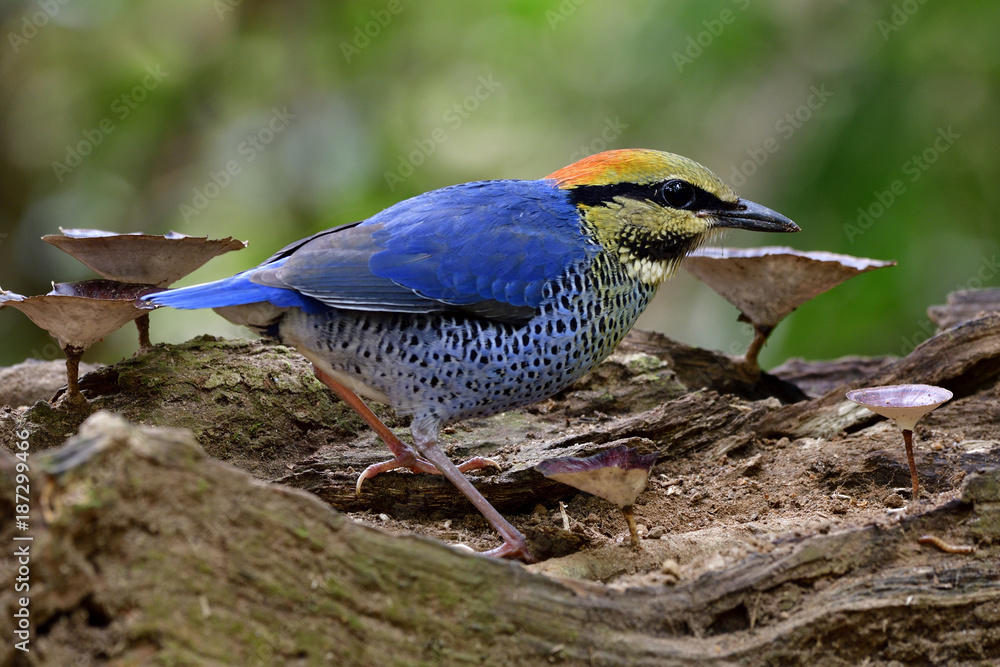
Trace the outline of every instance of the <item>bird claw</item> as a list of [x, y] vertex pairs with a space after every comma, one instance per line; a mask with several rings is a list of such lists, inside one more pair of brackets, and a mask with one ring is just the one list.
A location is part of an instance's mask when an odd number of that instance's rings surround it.
[[[368, 466], [360, 475], [356, 484], [356, 496], [361, 497], [361, 489], [364, 481], [381, 473], [403, 468], [415, 473], [442, 474], [435, 465], [411, 452], [407, 452], [392, 459]], [[493, 468], [497, 471], [502, 471], [501, 466], [494, 460], [482, 457], [474, 457], [457, 466], [458, 470], [464, 473], [475, 470]]]
[[449, 546], [466, 553], [496, 558], [513, 559], [520, 560], [527, 564], [539, 562], [530, 552], [527, 548], [526, 544], [523, 539], [519, 541], [507, 542], [500, 546], [481, 552], [466, 544], [460, 543], [454, 543]]
[[512, 539], [508, 538], [502, 545], [486, 551], [480, 552], [480, 555], [491, 557], [509, 559], [516, 559], [529, 564], [538, 562], [528, 549], [525, 539], [521, 535], [520, 539]]
[[489, 468], [493, 468], [498, 472], [502, 472], [502, 467], [494, 460], [482, 457], [474, 457], [457, 466], [460, 471], [464, 473], [465, 472]]

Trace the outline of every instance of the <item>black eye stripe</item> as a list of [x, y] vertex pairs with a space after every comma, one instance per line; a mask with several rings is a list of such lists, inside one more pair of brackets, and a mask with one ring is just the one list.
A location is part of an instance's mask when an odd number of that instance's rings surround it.
[[[612, 201], [617, 197], [625, 197], [642, 201], [652, 201], [662, 205], [694, 211], [705, 210], [714, 211], [731, 210], [735, 205], [724, 202], [707, 191], [684, 181], [679, 181], [692, 189], [693, 195], [684, 206], [674, 206], [664, 197], [664, 188], [667, 184], [681, 179], [668, 179], [667, 181], [646, 185], [639, 185], [632, 183], [622, 183], [607, 185], [588, 185], [578, 186], [569, 190], [571, 200], [575, 205], [598, 206]], [[678, 186], [668, 186], [674, 189]]]

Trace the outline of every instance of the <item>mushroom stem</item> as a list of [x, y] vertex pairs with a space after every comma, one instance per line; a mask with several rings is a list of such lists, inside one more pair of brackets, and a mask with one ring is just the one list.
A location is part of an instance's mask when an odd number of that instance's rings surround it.
[[621, 510], [628, 525], [630, 534], [632, 547], [636, 550], [640, 550], [640, 544], [633, 510], [633, 506], [622, 507]]
[[149, 326], [150, 322], [148, 314], [144, 314], [135, 319], [135, 324], [138, 331], [139, 339], [139, 352], [144, 352], [150, 350], [152, 347], [149, 336]]
[[909, 468], [910, 469], [912, 489], [912, 498], [915, 502], [918, 497], [919, 487], [919, 483], [913, 451], [912, 436], [913, 432], [909, 429], [902, 429]]
[[69, 345], [63, 349], [66, 356], [67, 380], [67, 396], [69, 400], [76, 401], [83, 397], [80, 393], [78, 379], [79, 365], [84, 349]]
[[743, 366], [749, 371], [755, 373], [760, 373], [760, 368], [758, 358], [761, 351], [765, 345], [768, 337], [772, 330], [770, 327], [761, 327], [754, 324], [754, 336], [744, 356]]

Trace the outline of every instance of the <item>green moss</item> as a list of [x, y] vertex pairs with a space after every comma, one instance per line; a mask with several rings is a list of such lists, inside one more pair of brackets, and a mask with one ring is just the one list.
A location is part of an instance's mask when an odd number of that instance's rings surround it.
[[85, 492], [82, 497], [78, 497], [73, 494], [67, 494], [67, 499], [76, 500], [68, 505], [74, 512], [85, 512], [100, 509], [113, 502], [117, 498], [117, 494], [113, 490], [98, 486], [88, 485]]
[[240, 384], [242, 379], [239, 373], [229, 370], [222, 370], [214, 373], [208, 377], [204, 384], [205, 389], [214, 389], [221, 386], [235, 386]]
[[339, 600], [348, 600], [351, 598], [350, 594], [339, 582], [336, 576], [331, 574], [326, 576], [323, 583], [323, 588], [327, 594]]
[[992, 508], [991, 511], [979, 511], [977, 507], [977, 516], [971, 524], [970, 529], [973, 534], [979, 539], [988, 544], [1000, 542], [1000, 509]]
[[351, 560], [351, 565], [354, 569], [355, 578], [355, 582], [360, 588], [370, 591], [383, 592], [390, 589], [383, 577], [381, 569], [373, 560], [360, 557]]
[[325, 665], [331, 664], [325, 654], [332, 652], [341, 664], [360, 664], [356, 650], [346, 654], [342, 647], [331, 649], [330, 632], [319, 629], [305, 628], [300, 627], [293, 630], [291, 639], [295, 646], [296, 653], [304, 653], [308, 664]]
[[626, 355], [623, 355], [621, 362], [633, 373], [636, 374], [650, 373], [665, 368], [668, 364], [658, 357], [640, 352]]
[[789, 584], [782, 587], [779, 595], [778, 606], [781, 611], [790, 611], [798, 605], [802, 598], [802, 590], [797, 586]]

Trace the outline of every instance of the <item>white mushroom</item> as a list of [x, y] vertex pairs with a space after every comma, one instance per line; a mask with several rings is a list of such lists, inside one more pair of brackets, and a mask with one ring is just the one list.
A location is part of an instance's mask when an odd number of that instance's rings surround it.
[[919, 485], [913, 452], [912, 433], [917, 422], [926, 414], [952, 398], [952, 391], [931, 385], [913, 384], [911, 385], [891, 385], [853, 390], [846, 394], [847, 398], [875, 413], [894, 420], [897, 426], [902, 431], [911, 477], [913, 500], [918, 499]]

